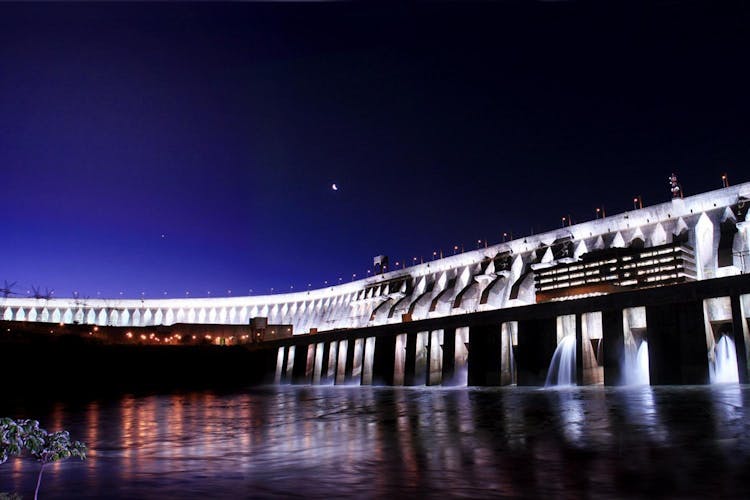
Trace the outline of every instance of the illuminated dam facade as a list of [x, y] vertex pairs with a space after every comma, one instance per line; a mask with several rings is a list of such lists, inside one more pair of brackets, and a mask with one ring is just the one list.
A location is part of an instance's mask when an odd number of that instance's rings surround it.
[[[579, 384], [624, 381], [622, 357], [627, 353], [636, 354], [646, 341], [653, 350], [664, 336], [654, 334], [658, 324], [670, 331], [700, 329], [698, 348], [708, 366], [685, 370], [686, 363], [661, 374], [662, 364], [651, 367], [651, 383], [671, 383], [680, 372], [678, 383], [700, 383], [715, 372], [718, 346], [724, 334], [735, 338], [741, 379], [747, 377], [747, 313], [750, 303], [745, 274], [750, 268], [746, 214], [750, 204], [750, 182], [540, 233], [332, 287], [286, 294], [239, 297], [152, 299], [3, 298], [0, 307], [4, 320], [127, 326], [169, 325], [179, 323], [246, 325], [255, 318], [267, 318], [268, 324], [293, 326], [294, 337], [279, 340], [274, 362], [277, 381], [407, 384], [411, 383], [540, 384], [555, 349], [566, 336], [576, 336], [575, 379]], [[693, 298], [685, 311], [680, 297], [687, 293]], [[605, 339], [614, 330], [615, 341]]]

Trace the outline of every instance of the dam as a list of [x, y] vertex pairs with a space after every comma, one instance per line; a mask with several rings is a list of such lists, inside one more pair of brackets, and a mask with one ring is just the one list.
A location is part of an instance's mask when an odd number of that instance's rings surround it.
[[[181, 324], [248, 325], [259, 320], [268, 325], [288, 325], [289, 335], [262, 343], [270, 379], [277, 383], [424, 385], [544, 385], [555, 350], [563, 343], [575, 352], [572, 377], [576, 384], [622, 384], [634, 379], [653, 384], [692, 384], [723, 380], [723, 364], [731, 350], [737, 381], [746, 382], [749, 340], [747, 319], [750, 302], [748, 234], [745, 218], [750, 198], [750, 183], [744, 183], [584, 222], [395, 270], [385, 268], [365, 279], [309, 291], [262, 296], [158, 299], [103, 299], [7, 297], [0, 299], [0, 316], [3, 320], [122, 327], [142, 327]], [[640, 365], [648, 373], [629, 373]], [[641, 364], [630, 362], [640, 356]]]

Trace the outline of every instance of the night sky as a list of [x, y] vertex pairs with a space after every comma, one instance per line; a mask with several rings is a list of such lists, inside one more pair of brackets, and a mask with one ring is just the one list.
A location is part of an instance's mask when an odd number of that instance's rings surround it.
[[0, 193], [2, 202], [0, 280], [17, 281], [23, 295], [32, 285], [52, 289], [59, 298], [77, 291], [86, 296], [166, 297], [264, 293], [314, 288], [363, 276], [378, 253], [395, 260], [430, 259], [433, 251], [476, 248], [478, 239], [500, 242], [504, 231], [519, 236], [560, 227], [561, 216], [570, 214], [575, 222], [593, 219], [595, 207], [604, 205], [609, 215], [631, 209], [636, 194], [648, 205], [669, 200], [668, 175], [675, 171], [687, 195], [721, 187], [722, 172], [734, 183], [750, 181], [750, 3], [661, 1], [652, 3], [566, 2], [433, 3], [410, 6], [339, 4], [150, 4], [0, 4]]

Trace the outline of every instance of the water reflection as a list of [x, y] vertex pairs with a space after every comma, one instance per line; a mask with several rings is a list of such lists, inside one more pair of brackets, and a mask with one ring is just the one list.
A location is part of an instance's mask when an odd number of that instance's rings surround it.
[[[626, 387], [616, 393], [617, 404], [626, 425], [631, 434], [635, 434], [638, 439], [646, 438], [653, 444], [664, 444], [668, 439], [668, 431], [662, 423], [654, 397], [654, 388], [647, 386]], [[624, 439], [630, 439], [629, 435]]]
[[[116, 400], [1, 409], [3, 414], [35, 416], [50, 430], [68, 428], [74, 437], [87, 441], [91, 451], [86, 463], [67, 461], [52, 468], [43, 481], [43, 498], [245, 498], [303, 496], [307, 498], [414, 496], [516, 497], [521, 496], [695, 496], [720, 491], [727, 496], [745, 496], [750, 490], [743, 478], [750, 456], [746, 386], [724, 385], [700, 387], [570, 388], [555, 391], [527, 388], [474, 389], [339, 387], [268, 387], [237, 394], [196, 393], [144, 397], [126, 396]], [[0, 491], [18, 491], [28, 497], [33, 489], [37, 466], [29, 461], [14, 460], [0, 467]]]
[[745, 419], [745, 407], [742, 387], [736, 384], [723, 384], [711, 390], [712, 400], [712, 414], [714, 422], [717, 446], [727, 455], [727, 459], [732, 460], [734, 451], [738, 446], [743, 448], [748, 447], [747, 428], [747, 423]]

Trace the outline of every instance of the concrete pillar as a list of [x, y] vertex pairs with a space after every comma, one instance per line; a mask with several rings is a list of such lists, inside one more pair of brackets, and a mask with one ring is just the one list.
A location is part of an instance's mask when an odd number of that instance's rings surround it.
[[305, 379], [307, 384], [311, 383], [313, 378], [313, 374], [315, 369], [316, 349], [316, 344], [309, 344], [307, 350], [307, 354], [305, 374]]
[[735, 345], [737, 358], [739, 382], [743, 384], [748, 383], [748, 374], [747, 355], [744, 331], [745, 320], [739, 295], [733, 295], [731, 298], [731, 309], [732, 317], [733, 337]]
[[495, 324], [471, 326], [469, 330], [469, 357], [468, 386], [495, 386], [500, 385], [501, 357], [502, 349], [501, 326]]
[[317, 344], [315, 348], [316, 350], [314, 359], [315, 361], [312, 380], [312, 385], [320, 385], [323, 371], [323, 364], [326, 344], [321, 342]]
[[454, 349], [454, 357], [455, 363], [454, 368], [453, 385], [464, 386], [468, 385], [469, 343], [469, 327], [460, 327], [455, 330]]
[[280, 384], [288, 383], [289, 379], [287, 376], [287, 370], [289, 355], [289, 345], [284, 347], [280, 348], [283, 352], [281, 363], [281, 371], [279, 379]]
[[362, 365], [361, 385], [372, 385], [373, 381], [373, 365], [375, 345], [375, 337], [368, 337], [364, 343], [364, 349]]
[[415, 375], [416, 361], [417, 333], [408, 333], [406, 336], [406, 348], [404, 366], [404, 372], [403, 385], [408, 386], [416, 385]]
[[603, 346], [602, 339], [602, 312], [591, 312], [582, 315], [583, 359], [583, 385], [598, 384], [603, 384], [604, 380], [603, 371], [603, 364], [600, 364], [600, 357], [598, 350]]
[[602, 311], [603, 350], [604, 362], [604, 385], [622, 385], [622, 364], [624, 345], [623, 320], [623, 310], [608, 310]]
[[742, 321], [742, 330], [744, 335], [744, 339], [746, 358], [748, 362], [748, 371], [750, 371], [750, 330], [748, 314], [750, 314], [750, 294], [746, 294], [739, 297], [740, 301], [740, 309], [743, 320]]
[[346, 383], [346, 369], [348, 348], [349, 340], [342, 340], [338, 342], [338, 354], [336, 364], [335, 381], [334, 383], [338, 385]]
[[443, 345], [442, 343], [443, 354], [442, 372], [441, 379], [443, 385], [452, 385], [456, 382], [454, 378], [455, 372], [455, 344], [456, 332], [455, 328], [443, 329]]
[[393, 385], [398, 386], [405, 385], [406, 361], [406, 356], [408, 336], [407, 334], [400, 334], [396, 336], [395, 343], [394, 363], [393, 380]]
[[511, 385], [516, 383], [516, 377], [514, 347], [516, 345], [518, 322], [506, 322], [501, 325], [502, 338], [501, 336], [501, 385]]
[[[384, 336], [380, 337], [376, 337], [374, 344], [373, 364], [372, 385], [386, 385], [388, 386], [397, 385], [394, 380], [394, 372], [396, 364], [396, 336]], [[404, 384], [402, 379], [401, 384]]]
[[649, 344], [649, 372], [652, 385], [671, 384], [705, 384], [709, 380], [705, 338], [705, 329], [702, 303], [698, 302], [646, 306], [647, 337]]
[[414, 368], [414, 381], [413, 385], [425, 385], [427, 381], [428, 371], [428, 360], [429, 336], [430, 332], [426, 331], [416, 333], [415, 357]]
[[338, 349], [338, 341], [333, 341], [328, 344], [327, 355], [324, 352], [325, 367], [324, 371], [325, 377], [322, 383], [329, 384], [334, 384], [337, 371]]
[[575, 314], [575, 327], [576, 349], [576, 384], [580, 386], [584, 385], [584, 345], [582, 321], [582, 314]]
[[293, 373], [294, 363], [296, 352], [296, 348], [294, 345], [287, 347], [287, 354], [285, 362], [286, 363], [284, 376], [282, 378], [282, 383], [291, 383], [293, 379]]
[[362, 375], [362, 367], [364, 347], [364, 338], [358, 338], [352, 342], [350, 341], [352, 353], [352, 366], [350, 375], [348, 375], [348, 383], [360, 384]]
[[440, 385], [442, 381], [443, 349], [442, 347], [444, 338], [443, 330], [437, 330], [429, 332], [428, 353], [428, 359], [427, 376], [426, 385]]
[[544, 386], [548, 369], [557, 345], [557, 318], [547, 318], [531, 319], [518, 322], [518, 343], [516, 354], [517, 386]]
[[282, 375], [284, 372], [285, 363], [286, 359], [286, 348], [282, 346], [278, 348], [274, 381], [275, 384], [280, 384], [282, 380]]

